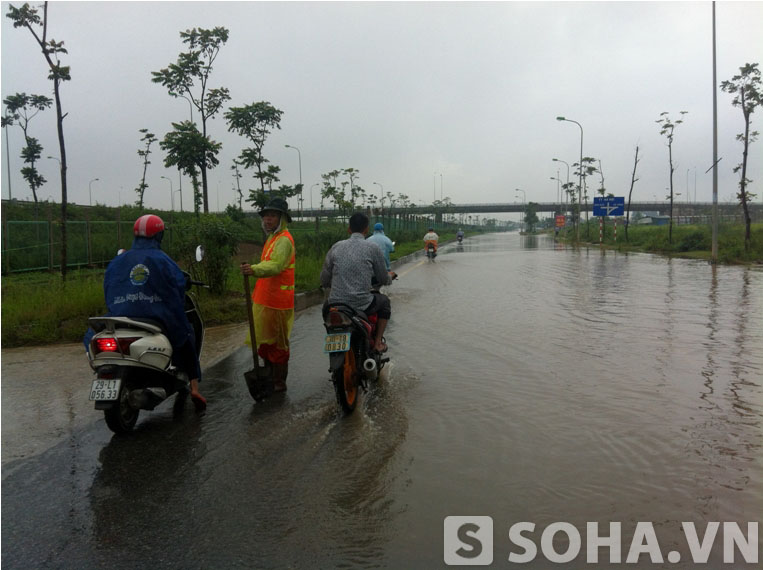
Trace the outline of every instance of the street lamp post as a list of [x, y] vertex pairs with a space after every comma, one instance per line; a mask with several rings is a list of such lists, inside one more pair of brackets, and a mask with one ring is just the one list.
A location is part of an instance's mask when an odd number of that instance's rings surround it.
[[583, 166], [582, 162], [583, 154], [583, 128], [581, 124], [576, 121], [568, 119], [563, 116], [559, 116], [555, 118], [559, 121], [565, 121], [577, 124], [580, 129], [580, 151], [579, 174], [579, 191], [577, 209], [577, 225], [576, 238], [579, 243], [580, 240], [580, 211], [582, 200], [582, 186]]
[[160, 177], [167, 180], [170, 184], [170, 189], [171, 207], [171, 211], [174, 211], [174, 196], [172, 180], [171, 179], [167, 177], [162, 175]]
[[312, 191], [314, 187], [319, 186], [320, 186], [320, 183], [314, 183], [310, 188], [310, 203], [311, 211], [313, 208], [313, 197], [312, 199], [313, 194]]
[[[59, 164], [59, 171], [61, 168], [61, 161], [57, 157], [51, 156], [47, 156], [48, 159], [52, 159], [57, 161]], [[12, 196], [10, 194], [10, 167], [8, 173], [9, 179], [9, 199], [12, 199]], [[6, 130], [6, 137], [7, 135], [7, 128]], [[6, 147], [8, 148], [7, 144]]]
[[[526, 192], [521, 189], [517, 188], [516, 187], [515, 192], [522, 192], [523, 194], [523, 205], [526, 205]], [[522, 216], [520, 216], [520, 219], [522, 231], [524, 230], [524, 222]]]
[[95, 178], [89, 182], [89, 205], [92, 206], [92, 182], [97, 181], [99, 181], [99, 178]]
[[[311, 210], [315, 213], [313, 205], [313, 188], [320, 185], [320, 183], [314, 183], [310, 188], [310, 202]], [[316, 232], [319, 231], [320, 225], [320, 220], [322, 212], [322, 198], [321, 201], [321, 211], [319, 215], [315, 216], [315, 220]]]
[[[565, 164], [567, 168], [567, 176], [566, 178], [567, 188], [569, 188], [569, 164], [565, 161], [556, 158], [552, 158], [552, 161], [561, 162]], [[564, 198], [564, 192], [562, 195], [563, 195]]]
[[381, 190], [381, 196], [380, 200], [381, 204], [381, 213], [383, 219], [384, 213], [383, 205], [384, 197], [384, 192], [383, 185], [377, 182], [373, 182], [372, 184], [379, 186]]
[[286, 144], [284, 148], [291, 148], [297, 151], [298, 152], [299, 170], [300, 197], [299, 201], [301, 204], [302, 196], [302, 182], [301, 159], [301, 154], [300, 149], [294, 146]]
[[561, 196], [561, 185], [562, 183], [558, 176], [559, 175], [558, 171], [556, 177], [550, 177], [551, 180], [556, 180], [558, 184], [557, 198], [559, 201], [559, 211], [560, 215], [562, 213]]

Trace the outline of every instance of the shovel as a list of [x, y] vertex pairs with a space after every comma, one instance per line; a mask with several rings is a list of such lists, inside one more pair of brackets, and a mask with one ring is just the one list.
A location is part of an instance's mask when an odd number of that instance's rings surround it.
[[272, 377], [272, 372], [269, 366], [260, 366], [257, 351], [257, 344], [255, 334], [255, 329], [253, 317], [251, 293], [249, 282], [249, 275], [244, 275], [244, 285], [247, 304], [247, 313], [251, 340], [253, 361], [254, 366], [253, 369], [244, 373], [244, 377], [250, 394], [255, 401], [259, 401], [266, 398], [272, 394], [274, 389], [274, 385]]

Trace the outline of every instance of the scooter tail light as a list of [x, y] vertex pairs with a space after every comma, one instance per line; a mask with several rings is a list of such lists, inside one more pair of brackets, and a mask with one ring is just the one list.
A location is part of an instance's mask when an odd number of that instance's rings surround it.
[[141, 337], [123, 337], [121, 338], [105, 337], [95, 339], [94, 343], [95, 353], [97, 354], [103, 352], [118, 352], [124, 354], [129, 354], [129, 348], [132, 343], [138, 340]]
[[350, 319], [345, 315], [339, 311], [333, 309], [328, 316], [328, 324], [331, 326], [343, 326], [350, 325], [351, 323]]
[[97, 338], [94, 342], [96, 353], [105, 352], [116, 352], [118, 349], [118, 344], [116, 338]]

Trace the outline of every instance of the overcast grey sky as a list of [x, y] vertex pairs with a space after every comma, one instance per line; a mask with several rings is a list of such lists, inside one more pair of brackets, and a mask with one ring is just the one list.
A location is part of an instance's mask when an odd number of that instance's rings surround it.
[[[584, 129], [584, 155], [601, 159], [607, 191], [622, 196], [628, 192], [636, 144], [641, 150], [634, 200], [663, 199], [669, 184], [668, 150], [655, 122], [662, 111], [689, 113], [674, 133], [675, 187], [685, 201], [686, 184], [701, 202], [711, 200], [712, 126], [712, 4], [708, 2], [339, 2], [52, 2], [49, 6], [49, 37], [64, 41], [73, 79], [62, 86], [70, 201], [87, 204], [90, 180], [95, 203], [133, 202], [142, 171], [139, 128], [147, 128], [161, 138], [190, 113], [187, 100], [171, 98], [163, 87], [151, 82], [151, 72], [168, 66], [182, 50], [180, 30], [225, 26], [231, 33], [215, 64], [210, 86], [230, 89], [232, 107], [265, 100], [284, 112], [281, 127], [266, 143], [265, 156], [281, 168], [281, 183], [296, 184], [299, 177], [297, 152], [283, 147], [286, 143], [300, 148], [306, 207], [310, 205], [310, 188], [329, 170], [351, 167], [360, 170], [359, 184], [372, 193], [383, 190], [429, 204], [442, 193], [456, 203], [517, 201], [516, 187], [525, 190], [528, 201], [556, 201], [557, 185], [550, 177], [567, 177], [565, 165], [551, 161], [554, 156], [571, 164], [579, 157], [580, 132], [576, 124], [554, 120], [559, 114], [580, 122]], [[744, 63], [763, 62], [763, 2], [717, 2], [717, 81], [730, 79]], [[13, 28], [2, 2], [2, 98], [17, 92], [53, 95], [44, 60], [28, 30]], [[733, 200], [739, 179], [731, 170], [741, 159], [741, 145], [734, 137], [744, 129], [741, 111], [731, 106], [731, 96], [718, 90], [720, 200]], [[231, 163], [248, 142], [229, 132], [221, 115], [208, 124], [210, 136], [223, 144], [219, 166], [209, 173], [210, 209], [223, 208], [235, 199]], [[177, 170], [162, 167], [163, 154], [155, 143], [147, 178], [146, 205], [169, 208], [169, 176], [178, 190]], [[13, 197], [32, 198], [20, 174], [22, 134], [16, 127], [10, 131], [10, 165], [2, 137], [2, 197], [8, 198], [7, 166], [11, 168]], [[30, 130], [44, 145], [43, 157], [59, 155], [53, 109], [35, 117]], [[40, 199], [61, 199], [57, 162], [43, 158], [38, 168], [49, 181], [40, 191]], [[756, 143], [749, 157], [753, 191], [763, 198], [763, 142]], [[190, 181], [183, 179], [184, 207], [191, 205]], [[762, 131], [763, 110], [753, 116], [753, 126]], [[248, 189], [257, 184], [249, 171], [241, 182]], [[319, 206], [318, 187], [312, 189], [312, 204]]]

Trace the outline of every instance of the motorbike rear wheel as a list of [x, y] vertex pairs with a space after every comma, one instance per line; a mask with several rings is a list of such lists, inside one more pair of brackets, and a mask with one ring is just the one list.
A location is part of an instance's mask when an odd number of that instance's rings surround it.
[[132, 407], [129, 402], [129, 388], [126, 379], [122, 379], [119, 396], [112, 407], [104, 410], [104, 416], [106, 424], [114, 433], [121, 434], [130, 432], [134, 427], [137, 421], [140, 410]]
[[355, 409], [358, 397], [359, 377], [360, 373], [355, 358], [354, 349], [350, 348], [345, 354], [344, 364], [333, 372], [333, 381], [338, 401], [344, 411], [349, 414]]

